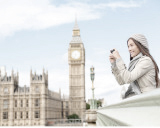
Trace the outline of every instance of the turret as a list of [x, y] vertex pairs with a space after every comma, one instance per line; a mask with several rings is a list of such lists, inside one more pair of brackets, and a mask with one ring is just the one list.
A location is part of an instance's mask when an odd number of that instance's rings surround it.
[[33, 74], [31, 69], [30, 74], [30, 78], [31, 90], [32, 92], [36, 92], [37, 94], [36, 90], [41, 90], [41, 93], [46, 93], [46, 89], [48, 89], [48, 73], [45, 73], [45, 69], [43, 68], [42, 72], [43, 73], [38, 75], [35, 70], [34, 74]]
[[7, 72], [4, 73], [6, 74], [2, 76], [1, 74], [0, 77], [0, 84], [2, 88], [9, 88], [7, 87], [11, 88], [7, 90], [10, 90], [10, 94], [13, 94], [17, 88], [19, 83], [19, 78], [18, 74], [14, 74], [14, 70], [12, 68], [11, 75], [12, 76], [7, 76]]

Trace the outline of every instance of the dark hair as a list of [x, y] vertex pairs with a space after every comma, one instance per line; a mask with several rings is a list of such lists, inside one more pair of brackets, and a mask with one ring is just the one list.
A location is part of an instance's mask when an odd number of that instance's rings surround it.
[[[156, 87], [158, 87], [159, 81], [159, 77], [158, 76], [159, 70], [158, 66], [153, 58], [149, 52], [149, 49], [145, 47], [142, 45], [140, 44], [142, 43], [140, 43], [134, 39], [133, 38], [129, 38], [127, 41], [127, 45], [128, 43], [128, 42], [130, 39], [133, 40], [133, 41], [139, 49], [142, 54], [147, 56], [150, 57], [154, 64], [155, 68], [155, 77], [156, 83]], [[133, 56], [132, 58], [130, 54], [130, 60], [134, 59], [133, 58]]]

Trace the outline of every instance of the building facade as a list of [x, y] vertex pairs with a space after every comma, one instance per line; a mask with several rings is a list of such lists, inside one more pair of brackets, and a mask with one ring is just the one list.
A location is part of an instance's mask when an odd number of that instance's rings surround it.
[[7, 76], [7, 73], [3, 76], [0, 75], [0, 122], [0, 126], [29, 126], [40, 125], [45, 126], [48, 120], [53, 119], [61, 119], [62, 117], [62, 105], [61, 94], [60, 90], [59, 93], [51, 91], [48, 88], [48, 73], [43, 71], [44, 72], [40, 75], [35, 74], [37, 73], [32, 74], [32, 69], [30, 72], [30, 87], [20, 87], [18, 84], [19, 77], [18, 72], [16, 75], [12, 70], [11, 76]]
[[69, 115], [69, 97], [64, 95], [63, 94], [62, 105], [62, 117], [63, 119], [67, 119], [67, 118]]
[[81, 119], [85, 119], [86, 102], [85, 101], [85, 51], [83, 43], [80, 36], [80, 30], [78, 26], [77, 22], [76, 20], [73, 30], [73, 34], [72, 39], [69, 45], [68, 54], [69, 72], [69, 114], [77, 114]]
[[74, 26], [72, 39], [69, 45], [68, 53], [69, 73], [69, 97], [65, 96], [61, 97], [61, 90], [58, 92], [54, 92], [48, 89], [48, 72], [42, 71], [42, 74], [38, 75], [36, 73], [32, 73], [32, 69], [30, 72], [30, 85], [28, 88], [27, 86], [21, 87], [19, 85], [19, 74], [12, 71], [11, 76], [8, 76], [6, 72], [2, 75], [0, 70], [0, 126], [40, 126], [38, 125], [45, 126], [49, 122], [54, 122], [53, 119], [66, 119], [69, 115], [73, 114], [77, 114], [81, 119], [85, 119], [86, 102], [85, 99], [85, 51], [83, 43], [80, 36], [80, 30], [78, 26], [76, 21]]

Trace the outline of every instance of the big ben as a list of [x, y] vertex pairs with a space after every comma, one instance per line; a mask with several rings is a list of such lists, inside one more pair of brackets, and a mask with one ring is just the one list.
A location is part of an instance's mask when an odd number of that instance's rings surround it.
[[76, 114], [82, 119], [86, 118], [85, 117], [86, 104], [85, 99], [85, 51], [83, 43], [80, 36], [80, 30], [78, 26], [77, 21], [75, 21], [75, 24], [73, 30], [72, 39], [69, 45], [68, 54], [69, 72], [69, 114]]

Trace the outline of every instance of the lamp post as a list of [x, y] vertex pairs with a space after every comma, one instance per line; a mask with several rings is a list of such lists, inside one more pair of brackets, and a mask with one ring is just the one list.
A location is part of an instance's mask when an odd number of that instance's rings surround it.
[[94, 88], [95, 90], [94, 86], [93, 82], [94, 83], [95, 72], [94, 74], [94, 69], [93, 65], [90, 69], [90, 75], [92, 83], [92, 88], [91, 88], [92, 90], [92, 94], [91, 105], [90, 109], [97, 109], [97, 104], [95, 99], [94, 98]]

